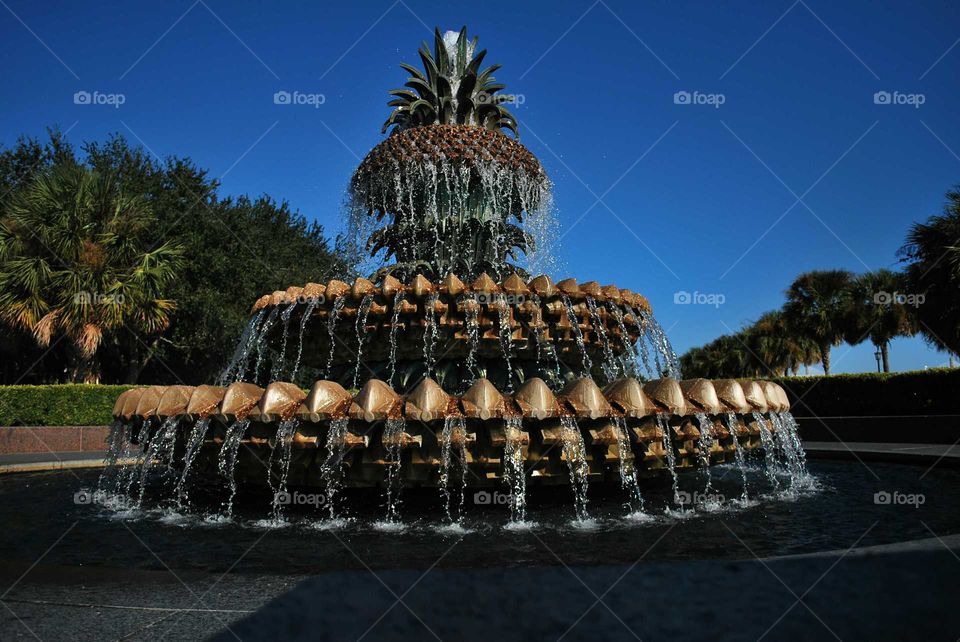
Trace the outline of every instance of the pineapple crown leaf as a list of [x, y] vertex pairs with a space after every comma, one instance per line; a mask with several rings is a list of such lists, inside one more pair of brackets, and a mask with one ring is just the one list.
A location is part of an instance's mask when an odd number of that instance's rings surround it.
[[405, 84], [406, 89], [393, 89], [388, 92], [393, 98], [387, 105], [395, 109], [382, 127], [383, 134], [393, 126], [392, 133], [413, 127], [434, 124], [465, 124], [493, 130], [508, 130], [519, 139], [517, 119], [502, 104], [510, 101], [510, 96], [496, 94], [506, 88], [504, 84], [496, 83], [493, 75], [502, 65], [494, 64], [480, 71], [487, 50], [476, 52], [478, 38], [468, 40], [466, 26], [457, 33], [441, 34], [438, 28], [434, 32], [433, 52], [425, 40], [418, 51], [422, 64], [422, 70], [406, 63], [399, 64], [410, 75]]

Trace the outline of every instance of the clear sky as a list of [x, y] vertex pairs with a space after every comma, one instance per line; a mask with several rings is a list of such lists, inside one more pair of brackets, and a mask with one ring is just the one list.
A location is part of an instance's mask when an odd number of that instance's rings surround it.
[[[679, 352], [733, 330], [782, 303], [784, 289], [800, 271], [841, 267], [854, 271], [897, 266], [895, 253], [911, 223], [941, 211], [944, 191], [960, 181], [960, 134], [957, 116], [960, 48], [960, 5], [949, 2], [827, 2], [820, 0], [729, 2], [548, 1], [501, 3], [417, 0], [285, 3], [173, 0], [155, 3], [0, 0], [0, 58], [4, 74], [0, 143], [9, 147], [20, 134], [42, 136], [49, 125], [59, 125], [74, 143], [119, 131], [159, 155], [187, 155], [222, 179], [224, 194], [271, 194], [336, 232], [345, 185], [361, 157], [381, 139], [380, 126], [389, 113], [386, 92], [407, 79], [398, 62], [419, 63], [415, 49], [437, 24], [443, 31], [466, 25], [503, 69], [496, 76], [524, 100], [514, 111], [520, 121], [522, 142], [539, 156], [555, 184], [564, 275], [627, 287], [647, 295]], [[894, 341], [891, 356], [894, 370], [946, 365], [947, 357], [911, 339]], [[836, 371], [874, 370], [870, 343], [833, 352]], [[302, 104], [274, 104], [277, 91], [300, 92]], [[698, 300], [723, 304], [675, 304], [677, 292], [700, 293]], [[89, 92], [88, 104], [76, 104], [75, 92]]]

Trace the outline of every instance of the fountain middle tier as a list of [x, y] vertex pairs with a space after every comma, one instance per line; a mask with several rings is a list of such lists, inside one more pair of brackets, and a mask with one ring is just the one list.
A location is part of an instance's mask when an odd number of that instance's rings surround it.
[[[572, 381], [557, 395], [540, 379], [527, 380], [514, 394], [504, 394], [485, 379], [479, 379], [462, 395], [449, 394], [431, 379], [425, 379], [406, 396], [378, 380], [371, 380], [354, 396], [332, 381], [317, 381], [309, 392], [287, 382], [274, 382], [264, 389], [246, 382], [223, 386], [133, 388], [119, 396], [114, 412], [118, 431], [132, 435], [135, 442], [147, 443], [160, 424], [176, 423], [177, 439], [170, 462], [184, 461], [180, 455], [196, 422], [210, 422], [190, 476], [216, 471], [220, 451], [237, 426], [244, 426], [233, 479], [240, 483], [265, 484], [271, 478], [263, 464], [278, 444], [280, 426], [287, 426], [283, 441], [291, 446], [287, 485], [323, 487], [329, 483], [328, 451], [338, 451], [339, 484], [345, 487], [377, 487], [390, 478], [401, 479], [404, 486], [441, 486], [445, 445], [466, 456], [465, 484], [472, 487], [499, 486], [509, 474], [507, 452], [515, 469], [521, 464], [532, 484], [570, 484], [568, 453], [579, 452], [578, 468], [591, 481], [622, 482], [621, 466], [629, 466], [629, 474], [648, 477], [723, 463], [736, 463], [742, 452], [761, 447], [761, 421], [782, 431], [789, 422], [771, 420], [788, 412], [789, 405], [783, 389], [771, 382], [658, 379], [644, 383], [628, 378], [618, 380], [601, 391], [589, 377]], [[452, 431], [451, 444], [443, 443], [444, 425], [451, 418], [462, 422], [463, 430]], [[573, 428], [581, 433], [583, 448], [567, 448]], [[709, 453], [700, 452], [704, 444], [709, 444]], [[778, 444], [791, 437], [778, 436]]]
[[[338, 366], [354, 367], [352, 381], [359, 379], [358, 355], [362, 354], [364, 362], [395, 364], [399, 361], [423, 361], [425, 355], [472, 364], [483, 358], [539, 362], [549, 356], [588, 373], [593, 364], [610, 380], [623, 369], [622, 359], [634, 359], [633, 347], [651, 329], [652, 317], [648, 301], [641, 295], [612, 286], [601, 286], [594, 282], [579, 284], [572, 278], [555, 283], [544, 275], [525, 281], [515, 274], [498, 283], [484, 274], [468, 285], [452, 274], [436, 284], [419, 275], [406, 284], [388, 276], [378, 285], [360, 277], [352, 285], [339, 281], [295, 287], [259, 298], [252, 311], [264, 319], [258, 342], [270, 346], [287, 346], [289, 328], [301, 328], [299, 349], [305, 365], [316, 365], [327, 378], [345, 381], [344, 376], [332, 376]], [[278, 317], [289, 319], [286, 323], [269, 322]], [[475, 373], [461, 380], [471, 381]]]

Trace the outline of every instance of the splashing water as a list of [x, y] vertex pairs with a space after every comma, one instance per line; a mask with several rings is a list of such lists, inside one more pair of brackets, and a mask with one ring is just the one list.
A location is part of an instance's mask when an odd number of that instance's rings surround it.
[[577, 521], [584, 522], [590, 518], [587, 511], [588, 495], [588, 484], [589, 466], [586, 459], [586, 451], [583, 438], [575, 419], [569, 416], [561, 417], [561, 432], [562, 454], [569, 470], [570, 483], [574, 494], [575, 513]]
[[[446, 417], [440, 438], [441, 448], [441, 458], [440, 477], [441, 493], [445, 501], [445, 509], [448, 520], [454, 523], [459, 523], [462, 518], [466, 493], [467, 455], [465, 444], [466, 438], [466, 426], [463, 417]], [[454, 474], [454, 468], [459, 468], [459, 502], [456, 508], [456, 518], [451, 507], [453, 503], [455, 491], [451, 487], [452, 478]], [[459, 461], [454, 461], [454, 447], [457, 451], [455, 456]]]
[[512, 343], [511, 310], [506, 298], [501, 292], [494, 295], [494, 306], [497, 311], [497, 317], [498, 321], [497, 325], [499, 341], [506, 367], [507, 381], [507, 392], [513, 393], [513, 372], [511, 363]]
[[105, 466], [98, 480], [97, 489], [100, 493], [106, 492], [111, 484], [111, 480], [115, 482], [122, 472], [118, 464], [121, 459], [127, 460], [131, 453], [130, 439], [132, 435], [132, 425], [128, 422], [118, 419], [112, 425], [108, 437], [108, 449]]
[[682, 501], [679, 492], [679, 488], [678, 477], [676, 469], [676, 459], [673, 447], [669, 424], [665, 415], [657, 413], [656, 418], [657, 423], [662, 435], [662, 444], [672, 481], [673, 500], [675, 504], [682, 506]]
[[234, 353], [229, 363], [221, 372], [216, 381], [216, 385], [222, 386], [230, 382], [231, 375], [236, 371], [236, 377], [234, 381], [240, 380], [245, 374], [250, 353], [254, 346], [259, 335], [260, 324], [267, 312], [265, 308], [250, 318], [239, 340]]
[[673, 349], [668, 337], [654, 316], [644, 311], [640, 311], [641, 317], [647, 329], [648, 337], [659, 355], [663, 357], [664, 364], [668, 376], [678, 380], [682, 378], [682, 374], [680, 370], [679, 360]]
[[698, 426], [699, 437], [698, 438], [698, 448], [702, 471], [706, 478], [704, 493], [704, 497], [709, 497], [712, 491], [712, 477], [710, 467], [710, 460], [711, 452], [714, 442], [712, 432], [712, 423], [706, 414], [702, 412], [697, 412], [695, 416]]
[[[253, 373], [253, 381], [258, 381], [260, 369], [266, 352], [266, 338], [279, 316], [280, 312], [278, 307], [274, 307], [270, 312], [260, 329], [256, 341], [256, 350], [257, 356]], [[242, 379], [246, 374], [246, 366], [242, 372], [238, 373], [238, 380]]]
[[353, 380], [353, 389], [358, 387], [364, 341], [367, 336], [366, 327], [370, 309], [374, 299], [373, 294], [367, 294], [363, 298], [359, 307], [355, 324], [356, 336], [358, 345]]
[[776, 459], [776, 447], [773, 436], [769, 427], [763, 417], [759, 412], [754, 411], [751, 415], [759, 427], [761, 439], [761, 444], [764, 450], [765, 470], [765, 474], [775, 493], [780, 492], [780, 482], [778, 478], [780, 467]]
[[433, 292], [428, 295], [424, 305], [426, 313], [424, 335], [423, 353], [425, 372], [427, 377], [431, 376], [434, 363], [434, 350], [438, 331], [437, 327], [438, 325], [435, 306], [439, 297], [439, 293]]
[[319, 299], [315, 298], [311, 298], [308, 302], [305, 310], [300, 320], [297, 356], [295, 360], [290, 372], [290, 381], [295, 381], [296, 376], [300, 366], [303, 350], [304, 337], [306, 328], [316, 308], [319, 304]]
[[387, 507], [386, 522], [393, 524], [399, 523], [399, 509], [400, 501], [399, 496], [402, 486], [400, 471], [402, 456], [402, 446], [401, 439], [405, 430], [405, 419], [400, 418], [396, 419], [387, 419], [385, 425], [382, 439], [387, 452]]
[[272, 381], [276, 381], [280, 378], [285, 362], [289, 335], [290, 321], [292, 315], [298, 303], [295, 301], [285, 308], [280, 314], [283, 325], [281, 344], [281, 350], [277, 359], [273, 365], [270, 376]]
[[[559, 358], [556, 347], [551, 343], [547, 341], [544, 331], [542, 315], [541, 299], [535, 294], [530, 294], [531, 300], [538, 315], [537, 321], [533, 326], [536, 343], [536, 361], [538, 366], [538, 370], [545, 373], [549, 382], [554, 385], [559, 385], [562, 380], [560, 364]], [[543, 355], [544, 347], [551, 356], [553, 363], [553, 369], [548, 373], [544, 368], [544, 362]]]
[[[295, 418], [280, 421], [268, 461], [268, 482], [274, 494], [272, 505], [272, 509], [275, 522], [281, 522], [283, 508], [289, 501], [289, 496], [287, 492], [287, 484], [292, 456], [292, 442], [299, 420]], [[275, 487], [273, 482], [275, 454], [279, 448], [280, 455], [278, 481]]]
[[795, 432], [791, 430], [783, 414], [770, 412], [770, 420], [774, 428], [772, 436], [785, 461], [790, 480], [790, 489], [797, 489], [806, 483], [808, 477], [803, 459], [802, 450]]
[[233, 505], [237, 487], [235, 476], [235, 468], [242, 439], [250, 423], [249, 419], [235, 421], [227, 427], [226, 433], [218, 457], [218, 470], [223, 477], [228, 480], [230, 491], [225, 507], [225, 515], [229, 518], [232, 514]]
[[397, 335], [400, 325], [399, 320], [401, 305], [404, 299], [404, 292], [398, 291], [394, 297], [391, 327], [389, 336], [390, 346], [389, 366], [390, 373], [388, 382], [392, 388], [396, 372], [397, 350]]
[[627, 492], [632, 512], [644, 512], [644, 500], [640, 490], [633, 459], [628, 457], [632, 452], [626, 419], [622, 417], [615, 417], [615, 423], [617, 430], [617, 444], [619, 464], [619, 473], [622, 489]]
[[188, 493], [186, 483], [192, 465], [202, 446], [211, 421], [209, 418], [201, 418], [195, 422], [187, 441], [186, 449], [183, 458], [183, 470], [179, 479], [175, 490], [178, 508], [182, 509], [188, 501]]
[[472, 378], [477, 375], [476, 355], [479, 344], [479, 304], [475, 293], [470, 293], [461, 298], [461, 302], [464, 304], [466, 329], [469, 343], [469, 351], [466, 360], [466, 367]]
[[506, 421], [505, 435], [503, 479], [508, 488], [510, 495], [511, 523], [526, 523], [526, 476], [524, 468], [524, 460], [523, 445], [520, 439], [520, 433], [522, 429], [522, 419], [518, 417], [509, 417]]
[[615, 381], [619, 372], [618, 361], [614, 355], [609, 337], [595, 301], [593, 297], [587, 296], [586, 301], [591, 317], [592, 324], [595, 332], [600, 338], [603, 346], [604, 354], [604, 362], [600, 365], [607, 382]]
[[346, 451], [346, 436], [349, 421], [346, 417], [330, 420], [326, 442], [326, 449], [327, 457], [321, 468], [321, 477], [324, 485], [326, 503], [328, 510], [330, 520], [336, 519], [335, 498], [341, 489], [343, 478], [343, 462]]
[[579, 325], [579, 320], [576, 315], [571, 302], [568, 296], [562, 294], [562, 299], [566, 310], [566, 314], [569, 321], [579, 349], [582, 362], [582, 376], [589, 376], [593, 366], [592, 362], [586, 350], [582, 331]]
[[179, 421], [177, 417], [167, 417], [150, 439], [140, 470], [139, 487], [139, 495], [136, 505], [137, 509], [142, 508], [147, 482], [147, 478], [150, 471], [154, 466], [166, 460], [169, 470], [169, 462], [173, 455], [176, 440], [177, 428]]
[[740, 443], [737, 433], [737, 419], [735, 414], [731, 412], [725, 414], [726, 425], [731, 435], [735, 449], [735, 462], [739, 470], [742, 481], [742, 492], [741, 499], [744, 503], [748, 501], [748, 485], [744, 450]]
[[329, 352], [324, 377], [327, 379], [331, 378], [331, 373], [335, 352], [336, 343], [335, 330], [342, 310], [346, 302], [346, 298], [342, 296], [335, 300], [328, 317], [327, 324], [327, 329], [329, 341]]

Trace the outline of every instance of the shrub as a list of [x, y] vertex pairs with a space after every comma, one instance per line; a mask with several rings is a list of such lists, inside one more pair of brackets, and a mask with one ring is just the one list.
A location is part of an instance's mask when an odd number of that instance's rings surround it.
[[798, 416], [873, 416], [929, 414], [960, 414], [960, 369], [940, 368], [927, 370], [896, 373], [865, 373], [822, 376], [786, 377], [772, 379], [785, 388], [790, 399], [793, 413]]
[[117, 385], [65, 384], [61, 385], [36, 385], [0, 386], [0, 426], [61, 426], [108, 425], [112, 423], [112, 410], [118, 394], [134, 386]]

